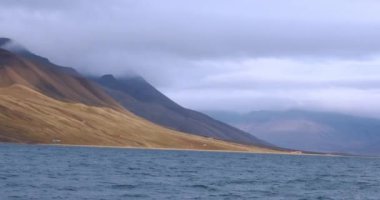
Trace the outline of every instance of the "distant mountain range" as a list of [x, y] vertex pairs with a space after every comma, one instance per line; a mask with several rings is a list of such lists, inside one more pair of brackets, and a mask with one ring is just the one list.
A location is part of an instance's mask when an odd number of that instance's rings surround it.
[[200, 113], [183, 108], [162, 94], [141, 77], [133, 77], [116, 79], [111, 75], [107, 75], [97, 78], [91, 77], [91, 79], [83, 76], [71, 68], [55, 65], [45, 58], [32, 53], [25, 48], [6, 38], [0, 38], [0, 141], [7, 142], [76, 144], [122, 146], [156, 148], [214, 149], [268, 152], [277, 152], [282, 149], [273, 146], [247, 133], [220, 122]]
[[317, 112], [297, 110], [291, 110], [289, 111], [258, 111], [242, 114], [232, 112], [214, 111], [206, 112], [211, 116], [222, 121], [253, 134], [276, 145], [288, 148], [322, 152], [342, 152], [354, 154], [380, 155], [380, 120], [328, 112]]

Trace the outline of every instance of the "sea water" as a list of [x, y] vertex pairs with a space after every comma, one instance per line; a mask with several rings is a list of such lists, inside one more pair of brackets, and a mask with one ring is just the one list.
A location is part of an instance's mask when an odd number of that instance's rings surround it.
[[0, 199], [43, 199], [96, 199], [226, 199], [353, 199], [380, 199], [380, 160], [376, 158], [342, 157], [274, 155], [208, 152], [119, 149], [111, 148], [67, 147], [31, 145], [0, 144]]

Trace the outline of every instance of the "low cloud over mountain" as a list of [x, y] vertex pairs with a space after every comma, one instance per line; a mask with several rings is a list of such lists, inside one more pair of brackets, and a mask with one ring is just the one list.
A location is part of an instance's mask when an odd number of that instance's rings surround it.
[[242, 0], [234, 1], [182, 1], [166, 0], [162, 1], [128, 0], [93, 1], [87, 0], [51, 2], [47, 0], [25, 1], [2, 0], [0, 4], [0, 20], [4, 36], [13, 38], [39, 54], [45, 55], [61, 65], [76, 66], [80, 71], [95, 75], [109, 73], [124, 75], [133, 72], [142, 75], [173, 99], [186, 106], [197, 109], [219, 109], [240, 110], [306, 108], [317, 110], [330, 110], [380, 117], [380, 106], [375, 104], [380, 100], [379, 84], [380, 76], [380, 41], [377, 37], [380, 33], [380, 2], [371, 0], [358, 1], [328, 0], [309, 2], [281, 0], [267, 2]]

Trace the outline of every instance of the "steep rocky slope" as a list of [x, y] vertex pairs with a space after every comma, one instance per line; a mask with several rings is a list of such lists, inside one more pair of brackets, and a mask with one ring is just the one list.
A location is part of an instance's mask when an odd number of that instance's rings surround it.
[[271, 146], [271, 145], [257, 138], [252, 135], [214, 119], [204, 114], [188, 109], [182, 107], [164, 95], [141, 77], [136, 76], [117, 79], [111, 75], [106, 75], [99, 78], [92, 78], [94, 80], [105, 88], [111, 96], [115, 98], [123, 106], [135, 114], [160, 125], [176, 130], [197, 135], [219, 139], [238, 143], [263, 146]]
[[0, 141], [7, 142], [36, 143], [41, 143], [48, 144], [53, 143], [83, 145], [99, 145], [154, 148], [204, 149], [213, 150], [229, 150], [263, 152], [277, 152], [273, 150], [235, 144], [191, 135], [169, 130], [149, 122], [130, 113], [109, 108], [90, 106], [84, 104], [63, 102], [46, 96], [27, 87], [22, 85], [14, 85], [9, 87], [0, 88]]
[[45, 60], [40, 60], [13, 53], [0, 48], [0, 141], [5, 142], [74, 144], [79, 145], [101, 145], [135, 147], [156, 148], [207, 149], [218, 150], [230, 150], [264, 152], [280, 152], [268, 148], [242, 145], [188, 134], [168, 129], [155, 124], [137, 116], [125, 109], [99, 86], [68, 68], [59, 68]]
[[115, 101], [100, 88], [83, 77], [63, 72], [60, 70], [49, 66], [44, 63], [34, 62], [32, 60], [23, 58], [5, 50], [0, 49], [0, 62], [1, 66], [0, 71], [0, 87], [6, 87], [15, 84], [21, 84], [36, 90], [48, 96], [61, 100], [75, 102], [79, 102], [91, 105], [117, 107], [119, 107], [118, 103]]

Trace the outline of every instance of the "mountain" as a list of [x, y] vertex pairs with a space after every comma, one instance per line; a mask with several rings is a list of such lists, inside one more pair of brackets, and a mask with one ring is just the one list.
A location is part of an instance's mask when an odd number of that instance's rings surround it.
[[279, 152], [274, 150], [249, 146], [240, 145], [191, 135], [169, 130], [139, 118], [132, 114], [123, 111], [102, 107], [89, 106], [84, 104], [63, 102], [46, 96], [25, 86], [16, 84], [10, 87], [0, 88], [0, 141], [5, 142], [28, 143], [36, 143], [49, 144], [54, 143], [80, 145], [98, 145], [115, 146], [157, 148], [201, 149], [212, 150], [230, 150], [237, 151], [270, 152]]
[[284, 147], [309, 151], [328, 152], [342, 152], [354, 154], [380, 155], [380, 124], [380, 120], [368, 118], [352, 116], [343, 114], [327, 112], [317, 112], [297, 110], [291, 110], [289, 111], [257, 111], [244, 114], [229, 112], [206, 112], [210, 115], [220, 120], [242, 129], [276, 145]]
[[40, 143], [49, 144], [54, 143], [84, 145], [99, 145], [156, 148], [208, 149], [217, 150], [224, 150], [264, 152], [273, 152], [284, 153], [270, 148], [244, 145], [188, 134], [163, 127], [137, 116], [126, 109], [110, 96], [101, 86], [82, 76], [73, 69], [52, 64], [48, 59], [36, 55], [20, 47], [8, 48], [9, 40], [0, 39], [0, 47], [7, 47], [0, 50], [0, 142]]
[[78, 75], [75, 76], [67, 73], [64, 73], [60, 70], [53, 67], [29, 60], [18, 56], [8, 51], [0, 49], [0, 54], [1, 58], [0, 62], [2, 66], [0, 69], [0, 87], [7, 87], [16, 84], [23, 85], [40, 92], [46, 95], [63, 101], [84, 103], [89, 105], [102, 106], [120, 107], [118, 103], [109, 96], [100, 88], [93, 83]]
[[105, 75], [99, 78], [91, 78], [104, 87], [109, 94], [128, 110], [139, 116], [155, 123], [169, 128], [175, 130], [211, 138], [244, 144], [264, 146], [273, 146], [257, 138], [252, 135], [214, 119], [204, 114], [182, 107], [167, 97], [155, 88], [149, 83], [141, 77], [137, 76], [126, 77], [118, 79], [111, 75]]
[[0, 38], [0, 48], [5, 48], [3, 47], [12, 41], [8, 38]]
[[74, 75], [80, 76], [80, 74], [73, 69], [73, 68], [61, 66], [55, 64], [51, 62], [46, 58], [35, 54], [20, 44], [8, 38], [0, 38], [0, 48], [11, 52], [29, 60], [44, 65], [45, 67], [52, 68], [55, 70], [61, 71], [67, 73]]

